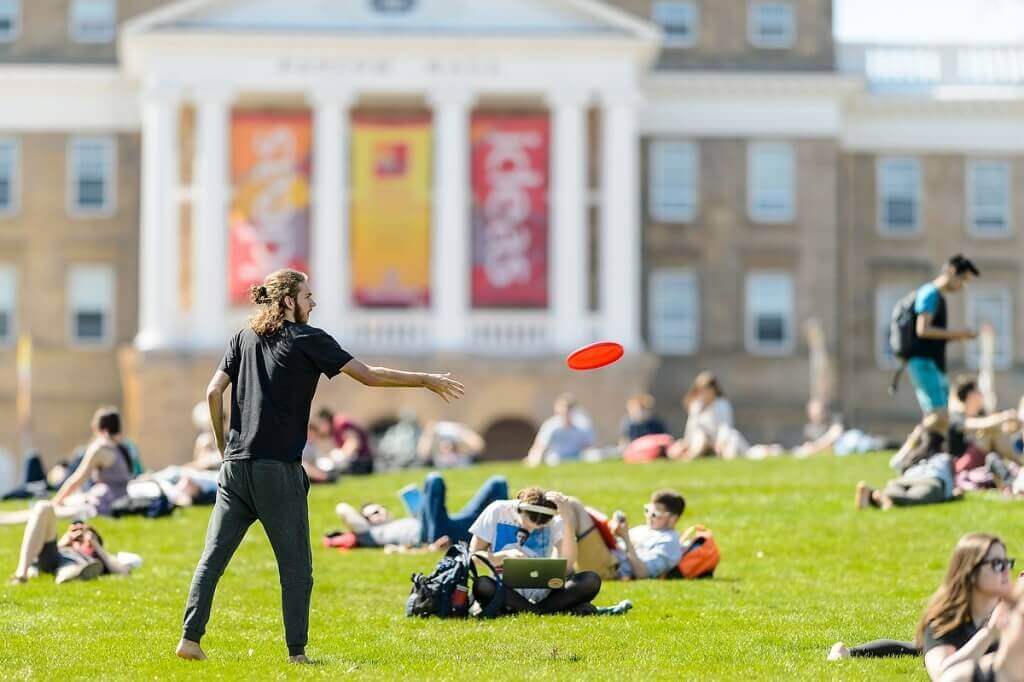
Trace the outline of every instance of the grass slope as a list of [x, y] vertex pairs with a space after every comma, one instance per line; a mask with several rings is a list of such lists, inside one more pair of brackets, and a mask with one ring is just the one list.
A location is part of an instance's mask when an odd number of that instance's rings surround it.
[[[899, 676], [926, 679], [918, 659], [825, 663], [825, 651], [835, 639], [853, 643], [880, 637], [910, 638], [923, 602], [939, 580], [952, 547], [961, 533], [980, 529], [1004, 535], [1012, 555], [1020, 549], [1022, 527], [1018, 507], [979, 495], [958, 503], [886, 513], [853, 511], [853, 485], [861, 478], [881, 482], [887, 475], [885, 455], [800, 461], [663, 463], [634, 467], [615, 462], [530, 471], [515, 465], [490, 465], [448, 474], [450, 498], [458, 507], [489, 474], [507, 472], [513, 490], [533, 482], [565, 491], [607, 511], [622, 507], [636, 520], [650, 490], [667, 485], [683, 491], [689, 505], [681, 527], [700, 521], [714, 530], [724, 553], [716, 579], [696, 582], [658, 581], [606, 584], [598, 601], [606, 604], [628, 597], [636, 606], [625, 618], [518, 617], [486, 622], [419, 621], [403, 618], [410, 573], [432, 567], [435, 556], [388, 556], [368, 549], [342, 554], [320, 547], [319, 536], [338, 525], [332, 510], [337, 501], [381, 500], [397, 511], [396, 489], [423, 473], [402, 472], [313, 489], [310, 500], [314, 547], [315, 580], [309, 652], [319, 665], [302, 670], [286, 665], [275, 562], [262, 529], [252, 528], [221, 582], [204, 646], [212, 660], [192, 665], [172, 657], [190, 576], [201, 551], [209, 508], [189, 509], [165, 520], [101, 520], [98, 526], [111, 548], [139, 552], [147, 563], [134, 576], [58, 586], [43, 577], [20, 587], [0, 587], [0, 679], [188, 679], [200, 671], [208, 678], [233, 679], [354, 676], [361, 678], [501, 678], [540, 675], [547, 679], [889, 679]], [[0, 528], [0, 554], [6, 574], [13, 570], [21, 528]]]

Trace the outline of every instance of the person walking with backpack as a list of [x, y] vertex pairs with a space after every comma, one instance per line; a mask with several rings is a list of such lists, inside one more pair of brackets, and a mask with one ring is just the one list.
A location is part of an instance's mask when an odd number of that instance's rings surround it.
[[901, 470], [918, 460], [940, 451], [948, 429], [948, 403], [949, 385], [946, 373], [946, 345], [952, 341], [964, 341], [976, 338], [976, 332], [970, 329], [948, 330], [946, 295], [961, 291], [971, 278], [981, 276], [974, 264], [960, 253], [950, 258], [936, 278], [920, 287], [914, 292], [912, 313], [901, 308], [909, 308], [909, 296], [897, 307], [891, 339], [894, 353], [904, 360], [923, 414], [922, 422], [901, 449], [900, 461], [893, 463]]
[[[277, 559], [282, 593], [283, 618], [290, 663], [310, 663], [305, 654], [312, 583], [312, 563], [307, 504], [309, 481], [299, 461], [307, 436], [311, 405], [321, 373], [330, 379], [342, 372], [369, 387], [425, 387], [446, 401], [462, 397], [465, 387], [447, 374], [431, 374], [368, 366], [350, 356], [329, 334], [308, 324], [310, 313], [316, 305], [305, 274], [288, 268], [273, 272], [251, 290], [251, 301], [259, 307], [248, 326], [234, 335], [206, 391], [216, 444], [224, 459], [219, 475], [217, 497], [208, 528], [205, 547], [192, 580], [184, 615], [183, 636], [176, 649], [177, 656], [192, 660], [206, 660], [199, 643], [209, 619], [216, 584], [252, 522], [262, 523]], [[223, 431], [223, 392], [231, 385], [230, 431], [226, 440]]]

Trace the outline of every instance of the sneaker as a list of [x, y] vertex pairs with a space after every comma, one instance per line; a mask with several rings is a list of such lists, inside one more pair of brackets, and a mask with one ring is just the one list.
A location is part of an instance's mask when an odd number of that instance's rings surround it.
[[597, 607], [596, 611], [596, 615], [623, 615], [632, 609], [633, 604], [629, 599], [620, 601], [617, 605], [606, 607]]

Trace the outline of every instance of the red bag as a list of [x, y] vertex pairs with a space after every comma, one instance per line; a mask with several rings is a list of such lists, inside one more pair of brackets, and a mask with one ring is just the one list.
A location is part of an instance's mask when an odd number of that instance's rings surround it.
[[356, 534], [350, 531], [348, 532], [335, 531], [326, 534], [323, 538], [323, 543], [325, 547], [332, 547], [336, 548], [340, 551], [344, 551], [358, 547], [358, 540]]
[[590, 507], [586, 507], [586, 511], [593, 521], [596, 529], [599, 533], [604, 543], [608, 549], [613, 550], [617, 548], [617, 541], [608, 524], [608, 518], [602, 512]]
[[692, 579], [712, 577], [714, 572], [720, 561], [720, 552], [710, 530], [700, 524], [689, 529], [684, 535], [683, 544], [684, 544], [683, 555], [677, 567], [679, 573], [683, 578]]
[[627, 463], [646, 463], [666, 456], [667, 451], [675, 439], [669, 434], [651, 434], [633, 440], [627, 447], [623, 454], [623, 460]]

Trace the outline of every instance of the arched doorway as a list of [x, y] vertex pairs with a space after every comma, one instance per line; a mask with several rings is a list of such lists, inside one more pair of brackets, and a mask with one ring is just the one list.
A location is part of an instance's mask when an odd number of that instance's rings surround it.
[[497, 419], [488, 426], [482, 434], [486, 442], [486, 450], [480, 460], [500, 460], [504, 461], [521, 459], [526, 456], [528, 450], [533, 441], [537, 428], [531, 421], [518, 417], [506, 417]]

